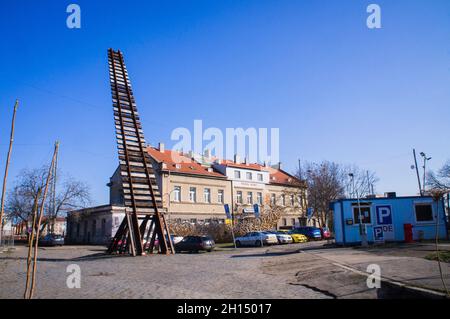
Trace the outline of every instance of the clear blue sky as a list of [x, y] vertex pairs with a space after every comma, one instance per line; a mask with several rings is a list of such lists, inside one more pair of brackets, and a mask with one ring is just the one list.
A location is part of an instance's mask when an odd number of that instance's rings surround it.
[[[105, 185], [117, 164], [106, 51], [109, 46], [124, 51], [147, 141], [154, 144], [161, 140], [169, 144], [171, 131], [178, 126], [192, 128], [194, 119], [202, 119], [206, 127], [280, 127], [281, 159], [286, 169], [293, 172], [299, 159], [310, 161], [331, 160], [355, 165], [376, 171], [380, 179], [378, 192], [395, 191], [401, 194], [415, 194], [417, 187], [414, 172], [410, 169], [412, 147], [433, 157], [429, 167], [438, 169], [450, 156], [449, 140], [450, 98], [450, 5], [449, 0], [435, 1], [376, 1], [343, 0], [339, 1], [262, 1], [77, 1], [35, 1], [15, 0], [1, 3], [0, 16], [1, 65], [0, 72], [0, 162], [3, 174], [13, 104], [16, 96], [22, 101], [17, 116], [17, 129], [10, 175], [10, 186], [21, 169], [39, 166], [50, 161], [53, 143], [57, 139], [61, 141], [60, 166], [63, 171], [90, 184], [96, 205], [108, 202], [108, 190]], [[382, 30], [371, 30], [366, 27], [366, 7], [371, 3], [380, 4], [382, 11]], [[78, 3], [82, 10], [82, 29], [73, 31], [66, 27], [66, 5]]]

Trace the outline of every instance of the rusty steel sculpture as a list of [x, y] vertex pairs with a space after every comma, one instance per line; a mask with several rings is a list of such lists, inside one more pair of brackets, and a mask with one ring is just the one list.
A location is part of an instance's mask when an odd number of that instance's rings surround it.
[[109, 49], [108, 54], [109, 71], [114, 113], [114, 117], [124, 201], [126, 209], [125, 216], [116, 233], [109, 247], [107, 252], [121, 254], [130, 253], [134, 256], [139, 255], [145, 255], [156, 250], [163, 254], [175, 253], [168, 227], [163, 213], [162, 200], [149, 155], [136, 105], [122, 52]]

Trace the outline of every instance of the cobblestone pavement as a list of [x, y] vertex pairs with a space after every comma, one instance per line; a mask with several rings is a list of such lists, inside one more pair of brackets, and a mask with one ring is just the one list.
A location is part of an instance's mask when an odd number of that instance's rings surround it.
[[[114, 256], [106, 255], [104, 247], [92, 246], [74, 246], [39, 248], [39, 256], [36, 298], [188, 298], [329, 298], [329, 296], [318, 291], [296, 284], [295, 271], [273, 271], [273, 265], [290, 263], [289, 256], [293, 250], [298, 251], [298, 245], [308, 245], [307, 243], [293, 245], [218, 251], [211, 253], [187, 254], [178, 254], [170, 256], [153, 255], [140, 257]], [[24, 292], [27, 247], [18, 247], [15, 252], [0, 254], [0, 298], [21, 298]], [[69, 264], [78, 264], [81, 269], [81, 288], [69, 289], [66, 284], [68, 274], [66, 271]]]

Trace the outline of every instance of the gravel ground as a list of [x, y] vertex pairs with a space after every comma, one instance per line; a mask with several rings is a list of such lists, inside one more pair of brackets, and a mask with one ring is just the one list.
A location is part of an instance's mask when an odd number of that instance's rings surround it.
[[[299, 269], [292, 262], [292, 253], [298, 252], [299, 246], [309, 244], [293, 244], [293, 245], [218, 251], [211, 253], [187, 254], [178, 254], [170, 256], [153, 255], [140, 257], [112, 256], [104, 255], [104, 247], [82, 246], [71, 246], [39, 249], [38, 273], [36, 298], [203, 298], [331, 298], [327, 294], [299, 285], [295, 276]], [[24, 291], [27, 249], [19, 246], [15, 252], [0, 254], [0, 298], [21, 298]], [[69, 264], [78, 264], [81, 270], [81, 288], [69, 289], [66, 284], [68, 274], [66, 270]]]

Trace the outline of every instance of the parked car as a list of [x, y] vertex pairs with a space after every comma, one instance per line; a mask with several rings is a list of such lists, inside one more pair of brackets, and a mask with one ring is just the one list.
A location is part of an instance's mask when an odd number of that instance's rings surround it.
[[277, 244], [278, 242], [277, 236], [274, 234], [263, 232], [250, 232], [245, 235], [240, 237], [235, 238], [235, 242], [237, 247], [246, 246], [259, 246], [264, 245]]
[[291, 236], [285, 232], [281, 231], [269, 231], [271, 232], [266, 232], [268, 233], [275, 234], [277, 238], [279, 244], [288, 244], [293, 242], [293, 240]]
[[326, 227], [322, 227], [321, 229], [320, 227], [322, 238], [325, 239], [329, 239], [331, 238], [331, 234], [330, 230]]
[[292, 237], [294, 243], [304, 243], [308, 241], [308, 237], [303, 234], [293, 232], [293, 230], [292, 230], [287, 233]]
[[64, 240], [63, 236], [54, 234], [48, 234], [38, 240], [38, 245], [41, 246], [60, 246], [64, 245]]
[[211, 237], [207, 236], [188, 236], [183, 238], [180, 242], [175, 245], [175, 251], [179, 252], [184, 251], [195, 252], [202, 251], [206, 251], [211, 252], [215, 247], [215, 243], [213, 239]]
[[293, 232], [296, 233], [305, 235], [308, 239], [309, 240], [318, 240], [322, 239], [322, 237], [320, 229], [316, 227], [309, 226], [305, 226], [303, 227], [299, 227], [294, 229]]
[[170, 234], [172, 241], [173, 245], [175, 245], [182, 241], [184, 237], [183, 236], [171, 235]]

